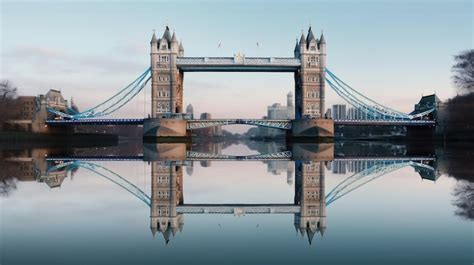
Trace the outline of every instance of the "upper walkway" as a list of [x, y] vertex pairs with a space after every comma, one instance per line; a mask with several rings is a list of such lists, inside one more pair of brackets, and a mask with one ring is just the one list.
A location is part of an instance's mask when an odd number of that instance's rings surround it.
[[235, 57], [179, 57], [177, 60], [177, 67], [184, 72], [295, 72], [300, 68], [301, 62], [299, 58], [285, 57], [248, 57], [236, 55]]

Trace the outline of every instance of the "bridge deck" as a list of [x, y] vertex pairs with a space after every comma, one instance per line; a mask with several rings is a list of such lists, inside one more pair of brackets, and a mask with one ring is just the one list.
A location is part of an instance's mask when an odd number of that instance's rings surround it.
[[196, 214], [292, 214], [300, 212], [300, 206], [292, 204], [185, 204], [177, 206], [177, 213]]
[[[187, 120], [188, 124], [187, 126], [188, 130], [210, 127], [237, 124], [242, 124], [267, 127], [274, 128], [278, 128], [287, 130], [291, 129], [291, 120], [281, 120], [259, 119], [220, 119], [202, 120], [195, 119], [191, 120]], [[139, 125], [143, 124], [144, 119], [136, 118], [132, 119], [82, 119], [68, 120], [64, 119], [60, 120], [46, 120], [46, 125], [51, 126], [86, 125]], [[437, 121], [429, 120], [334, 120], [334, 125], [352, 125], [357, 126], [361, 125], [370, 126], [391, 126], [395, 125], [406, 126], [435, 126]]]
[[435, 126], [436, 122], [432, 120], [352, 120], [344, 119], [346, 120], [341, 120], [337, 119], [339, 120], [334, 120], [334, 124], [337, 125], [349, 125], [360, 126], [358, 125], [373, 126], [379, 125], [386, 126], [391, 126], [395, 125], [406, 126]]
[[295, 72], [300, 68], [301, 63], [299, 58], [285, 57], [241, 57], [235, 56], [237, 57], [181, 57], [177, 59], [177, 66], [181, 71], [188, 72]]
[[90, 119], [86, 118], [88, 119], [80, 119], [68, 120], [64, 119], [60, 120], [46, 120], [46, 122], [45, 122], [48, 126], [52, 126], [83, 125], [139, 125], [143, 124], [143, 119]]

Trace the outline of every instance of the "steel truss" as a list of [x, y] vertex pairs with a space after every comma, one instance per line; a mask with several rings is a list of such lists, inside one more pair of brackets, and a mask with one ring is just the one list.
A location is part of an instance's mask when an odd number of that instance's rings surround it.
[[273, 128], [285, 130], [291, 130], [292, 127], [291, 120], [278, 120], [256, 119], [214, 119], [210, 120], [187, 120], [187, 129], [190, 130], [220, 126], [238, 124], [252, 125], [262, 127]]

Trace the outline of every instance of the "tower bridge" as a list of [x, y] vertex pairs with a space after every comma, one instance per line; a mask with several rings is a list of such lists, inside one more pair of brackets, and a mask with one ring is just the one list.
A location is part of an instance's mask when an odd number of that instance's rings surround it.
[[[185, 56], [183, 43], [178, 40], [175, 32], [171, 33], [167, 26], [160, 39], [153, 33], [150, 43], [150, 66], [135, 80], [112, 97], [94, 107], [81, 112], [71, 110], [65, 111], [52, 108], [47, 108], [50, 113], [63, 119], [46, 119], [46, 125], [51, 126], [114, 124], [114, 125], [143, 124], [145, 137], [189, 137], [191, 130], [216, 126], [236, 124], [252, 125], [287, 130], [292, 137], [334, 137], [334, 125], [394, 125], [436, 127], [435, 105], [425, 106], [408, 114], [387, 107], [369, 98], [347, 84], [326, 67], [327, 45], [323, 34], [316, 38], [311, 28], [296, 41], [292, 57], [247, 57], [240, 53], [230, 57], [193, 57]], [[294, 74], [295, 120], [235, 119], [197, 120], [187, 117], [184, 113], [184, 77], [186, 72], [288, 72]], [[125, 105], [146, 87], [151, 81], [151, 117], [141, 119], [96, 119], [109, 115]], [[325, 106], [326, 83], [341, 97], [365, 116], [367, 120], [335, 120], [324, 118]]]
[[[323, 34], [318, 40], [310, 28], [306, 37], [302, 34], [299, 42], [295, 45], [293, 57], [247, 57], [242, 54], [237, 54], [232, 57], [185, 57], [183, 43], [178, 42], [175, 32], [171, 33], [167, 26], [161, 38], [157, 38], [154, 32], [150, 43], [152, 100], [151, 119], [144, 119], [144, 137], [155, 137], [159, 136], [172, 137], [185, 137], [189, 130], [214, 126], [213, 124], [246, 124], [290, 130], [294, 136], [332, 136], [334, 127], [332, 120], [323, 119], [325, 87], [326, 43]], [[185, 72], [290, 72], [295, 74], [295, 93], [296, 97], [295, 112], [296, 119], [291, 121], [268, 121], [244, 119], [209, 121], [188, 121], [184, 119], [176, 119], [172, 115], [183, 113], [184, 78]]]

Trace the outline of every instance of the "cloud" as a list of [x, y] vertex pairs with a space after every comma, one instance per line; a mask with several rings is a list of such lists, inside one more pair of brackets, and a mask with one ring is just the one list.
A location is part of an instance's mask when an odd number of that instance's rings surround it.
[[125, 73], [142, 68], [146, 68], [146, 63], [141, 63], [136, 60], [127, 60], [122, 58], [137, 58], [135, 57], [124, 57], [113, 54], [104, 55], [80, 54], [71, 50], [53, 48], [34, 45], [19, 45], [7, 53], [5, 51], [2, 55], [3, 66], [7, 71], [16, 69], [18, 67], [35, 69], [31, 74], [38, 73], [47, 74], [48, 72], [55, 73], [59, 72], [67, 74], [78, 73], [88, 71], [94, 71], [102, 73]]

